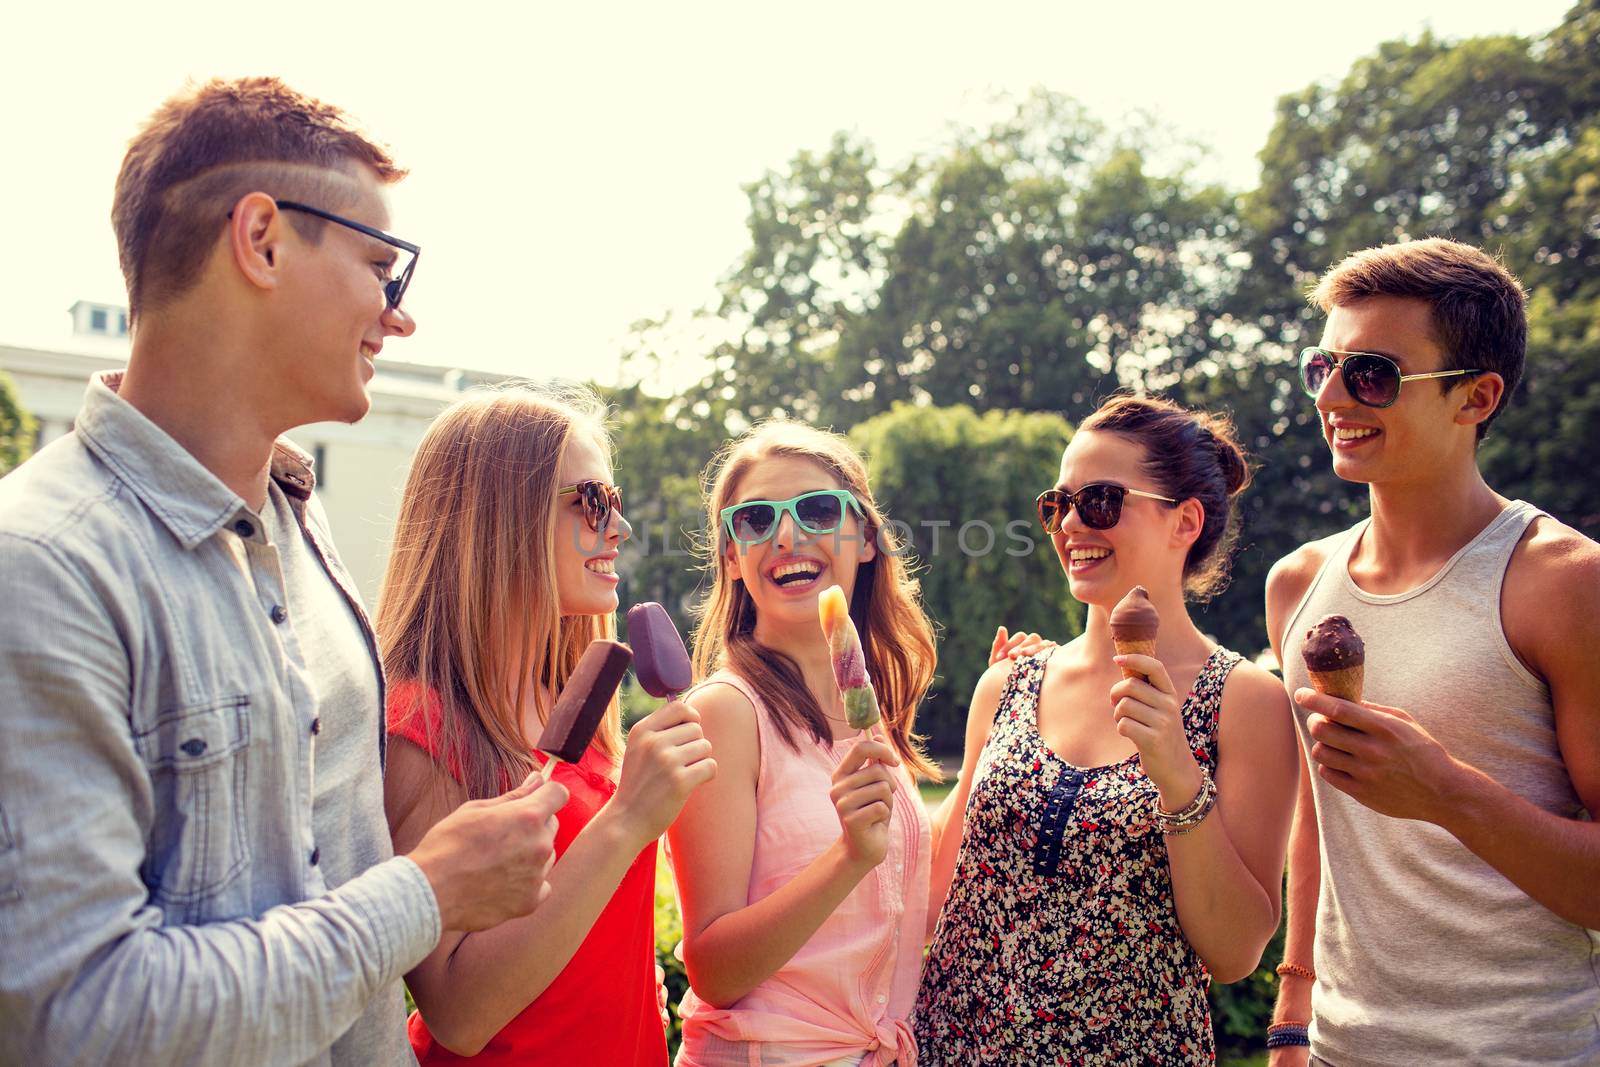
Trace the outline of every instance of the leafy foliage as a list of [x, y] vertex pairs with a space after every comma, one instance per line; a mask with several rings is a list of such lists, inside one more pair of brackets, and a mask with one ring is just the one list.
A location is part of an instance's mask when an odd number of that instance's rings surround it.
[[15, 394], [14, 387], [8, 377], [0, 372], [0, 477], [27, 459], [31, 452], [35, 429], [34, 419], [21, 406]]
[[1082, 632], [1082, 608], [1068, 596], [1054, 551], [1034, 517], [1034, 496], [1054, 483], [1059, 459], [1072, 430], [1060, 415], [996, 410], [979, 415], [968, 407], [933, 408], [902, 403], [854, 428], [850, 438], [868, 456], [874, 495], [917, 562], [925, 609], [942, 624], [939, 677], [918, 715], [918, 732], [937, 738], [936, 751], [959, 751], [969, 697], [986, 664], [996, 626], [1039, 632], [1062, 643]]

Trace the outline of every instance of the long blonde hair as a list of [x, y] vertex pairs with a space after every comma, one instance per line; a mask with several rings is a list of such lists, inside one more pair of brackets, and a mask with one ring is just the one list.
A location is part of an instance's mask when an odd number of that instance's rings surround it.
[[[523, 736], [520, 710], [530, 688], [541, 721], [548, 720], [550, 696], [564, 685], [585, 648], [595, 639], [615, 634], [613, 615], [561, 617], [555, 564], [558, 478], [565, 445], [577, 433], [590, 433], [608, 455], [611, 448], [599, 400], [585, 389], [544, 390], [515, 386], [466, 397], [435, 418], [419, 446], [408, 477], [378, 606], [376, 628], [385, 670], [393, 684], [411, 683], [412, 701], [399, 714], [419, 716], [430, 748], [448, 766], [455, 766], [470, 798], [494, 797], [518, 782], [535, 767], [529, 750], [538, 739]], [[615, 698], [595, 741], [604, 754], [619, 760], [622, 747], [619, 708]], [[425, 715], [423, 701], [438, 700], [440, 716]]]
[[877, 545], [877, 555], [858, 569], [849, 612], [859, 631], [887, 735], [907, 767], [916, 775], [938, 781], [943, 776], [923, 751], [922, 738], [913, 733], [915, 710], [931, 683], [937, 662], [932, 627], [921, 607], [919, 582], [909, 575], [904, 549], [872, 500], [864, 461], [843, 436], [782, 418], [759, 425], [725, 447], [705, 472], [708, 528], [707, 563], [715, 579], [698, 608], [700, 623], [694, 640], [694, 668], [698, 680], [726, 666], [750, 684], [773, 713], [782, 740], [795, 746], [802, 731], [825, 743], [832, 738], [825, 717], [792, 658], [758, 643], [754, 636], [757, 611], [743, 581], [730, 576], [724, 552], [727, 543], [720, 519], [722, 509], [734, 503], [742, 479], [761, 461], [777, 457], [799, 458], [819, 464], [855, 495], [865, 514], [863, 542]]

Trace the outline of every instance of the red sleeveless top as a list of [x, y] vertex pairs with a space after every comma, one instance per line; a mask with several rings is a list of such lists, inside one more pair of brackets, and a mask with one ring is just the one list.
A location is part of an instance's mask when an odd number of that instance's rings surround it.
[[[653, 842], [637, 856], [570, 962], [548, 987], [491, 1039], [476, 1057], [460, 1057], [436, 1043], [418, 1011], [407, 1020], [410, 1043], [422, 1067], [462, 1063], [498, 1065], [559, 1064], [603, 1064], [621, 1067], [667, 1067], [667, 1047], [657, 1000], [653, 919], [657, 845]], [[592, 746], [578, 764], [559, 763], [552, 776], [570, 792], [570, 800], [559, 813], [555, 849], [558, 859], [616, 791], [610, 760]], [[460, 781], [459, 760], [432, 750], [422, 718], [409, 714], [417, 689], [412, 683], [391, 686], [388, 699], [389, 733], [423, 749]], [[432, 698], [420, 705], [437, 735], [439, 704]], [[536, 762], [549, 758], [534, 752]]]

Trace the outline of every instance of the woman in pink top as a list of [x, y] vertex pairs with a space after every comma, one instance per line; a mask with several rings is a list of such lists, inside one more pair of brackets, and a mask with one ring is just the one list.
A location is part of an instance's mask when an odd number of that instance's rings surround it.
[[[708, 514], [716, 532], [715, 576], [694, 646], [697, 674], [706, 679], [688, 696], [717, 755], [719, 774], [694, 794], [669, 833], [684, 919], [683, 954], [692, 991], [683, 999], [683, 1041], [677, 1067], [914, 1063], [916, 1050], [909, 1026], [929, 917], [930, 827], [914, 778], [938, 776], [912, 733], [914, 710], [933, 677], [935, 657], [930, 625], [869, 491], [863, 461], [841, 437], [790, 421], [757, 427], [716, 460]], [[869, 738], [848, 727], [819, 621], [818, 595], [836, 583], [848, 597], [884, 718]]]

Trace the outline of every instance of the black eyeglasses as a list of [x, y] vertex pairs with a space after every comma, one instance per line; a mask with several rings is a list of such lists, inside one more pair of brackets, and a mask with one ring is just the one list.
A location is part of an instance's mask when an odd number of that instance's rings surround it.
[[1176, 499], [1109, 483], [1091, 483], [1074, 492], [1058, 489], [1047, 490], [1037, 498], [1036, 505], [1039, 519], [1046, 532], [1053, 535], [1059, 533], [1068, 511], [1076, 507], [1083, 524], [1090, 529], [1105, 530], [1114, 527], [1119, 522], [1124, 499], [1129, 494], [1175, 504]]
[[1376, 408], [1386, 408], [1397, 402], [1402, 383], [1414, 380], [1434, 379], [1481, 373], [1480, 369], [1460, 369], [1404, 375], [1395, 361], [1381, 354], [1308, 347], [1300, 353], [1300, 375], [1303, 388], [1307, 395], [1314, 399], [1319, 395], [1328, 378], [1336, 370], [1340, 373], [1346, 391], [1360, 404]]
[[384, 291], [388, 307], [393, 309], [398, 307], [409, 284], [420, 253], [420, 246], [395, 237], [383, 231], [303, 203], [287, 200], [276, 200], [277, 206], [282, 209], [298, 211], [344, 226], [389, 245], [410, 253], [411, 258], [398, 277], [383, 279]]
[[577, 494], [582, 504], [585, 519], [591, 530], [597, 533], [605, 528], [613, 513], [620, 514], [622, 509], [621, 488], [598, 480], [585, 480], [557, 490], [558, 496]]

